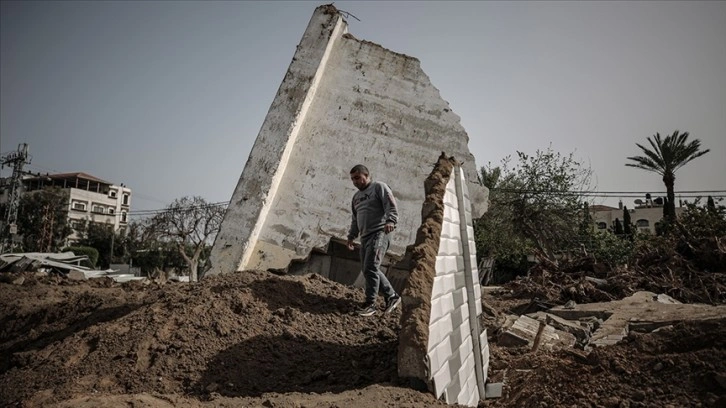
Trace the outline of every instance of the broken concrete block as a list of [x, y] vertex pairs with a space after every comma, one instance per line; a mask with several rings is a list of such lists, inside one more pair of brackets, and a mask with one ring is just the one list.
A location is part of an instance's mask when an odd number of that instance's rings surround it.
[[515, 332], [508, 331], [499, 335], [497, 342], [498, 345], [504, 347], [518, 347], [525, 346], [533, 342], [533, 339], [526, 338], [514, 333]]
[[576, 305], [570, 309], [560, 306], [549, 309], [548, 313], [557, 315], [562, 318], [572, 320], [590, 317], [590, 322], [594, 322], [593, 318], [600, 318], [604, 321], [591, 336], [591, 343], [596, 346], [601, 346], [614, 344], [627, 335], [629, 330], [650, 331], [685, 320], [704, 320], [723, 317], [726, 313], [726, 306], [722, 305], [715, 306], [698, 304], [682, 304], [669, 296], [645, 291], [635, 293], [629, 297], [616, 301]]
[[502, 397], [503, 383], [488, 383], [486, 384], [485, 385], [485, 398], [498, 398]]
[[87, 280], [87, 277], [85, 273], [81, 271], [77, 270], [72, 270], [70, 271], [69, 271], [67, 275], [66, 275], [68, 279], [75, 280]]
[[682, 304], [682, 302], [678, 301], [671, 297], [665, 294], [658, 294], [656, 298], [656, 301], [660, 303], [671, 304]]
[[540, 346], [546, 349], [567, 348], [574, 346], [576, 342], [576, 337], [572, 334], [564, 331], [558, 330], [551, 326], [545, 324], [540, 335], [540, 339], [539, 340]]
[[531, 316], [536, 319], [559, 330], [572, 334], [580, 343], [584, 344], [589, 340], [591, 331], [577, 322], [570, 321], [554, 315], [544, 312], [539, 312]]
[[527, 345], [531, 347], [534, 343], [534, 341], [539, 330], [540, 323], [536, 320], [526, 316], [520, 316], [512, 325], [512, 326], [498, 337], [498, 345], [506, 347], [517, 347]]

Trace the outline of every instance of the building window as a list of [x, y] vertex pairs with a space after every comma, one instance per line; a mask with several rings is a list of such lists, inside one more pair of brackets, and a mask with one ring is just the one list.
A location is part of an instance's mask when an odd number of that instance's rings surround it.
[[129, 194], [124, 194], [122, 204], [125, 205], [129, 205]]
[[123, 211], [122, 210], [121, 217], [121, 222], [126, 223], [127, 221], [127, 212]]
[[648, 228], [649, 226], [649, 221], [645, 219], [640, 219], [636, 221], [636, 224], [638, 228]]
[[113, 215], [115, 212], [114, 208], [108, 208], [108, 214], [109, 214]]
[[84, 211], [86, 210], [86, 204], [81, 202], [73, 202], [72, 207], [73, 210]]
[[601, 222], [597, 223], [597, 228], [600, 229], [605, 229], [607, 228], [607, 224], [604, 222]]
[[105, 212], [105, 210], [103, 206], [98, 205], [94, 205], [92, 208], [92, 212], [95, 213], [104, 214]]
[[109, 197], [112, 198], [116, 198], [117, 196], [117, 191], [115, 190], [109, 190]]

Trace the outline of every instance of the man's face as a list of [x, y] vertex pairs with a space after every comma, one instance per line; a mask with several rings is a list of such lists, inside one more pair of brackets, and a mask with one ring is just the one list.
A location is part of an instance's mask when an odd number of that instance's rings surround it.
[[359, 172], [355, 172], [350, 174], [351, 179], [355, 187], [356, 187], [360, 190], [364, 190], [368, 185], [370, 181], [369, 175], [366, 175]]

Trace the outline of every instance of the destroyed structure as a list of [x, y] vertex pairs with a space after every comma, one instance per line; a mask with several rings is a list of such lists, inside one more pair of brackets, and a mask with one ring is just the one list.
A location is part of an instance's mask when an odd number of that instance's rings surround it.
[[399, 377], [411, 379], [416, 383], [423, 383], [438, 399], [467, 406], [475, 406], [486, 396], [485, 385], [489, 361], [489, 351], [486, 331], [480, 330], [478, 318], [482, 311], [481, 291], [476, 266], [476, 254], [469, 198], [464, 175], [453, 158], [446, 158], [443, 154], [426, 182], [426, 198], [422, 207], [422, 224], [418, 230], [415, 244], [410, 249], [410, 275], [403, 292], [403, 302], [397, 366]]
[[[423, 195], [422, 184], [442, 150], [462, 162], [475, 217], [486, 211], [488, 190], [479, 183], [474, 159], [467, 146], [468, 137], [459, 120], [423, 71], [417, 59], [388, 50], [376, 44], [358, 39], [347, 33], [347, 23], [335, 7], [326, 4], [315, 10], [262, 126], [234, 192], [210, 257], [212, 267], [208, 274], [228, 273], [246, 269], [287, 269], [292, 260], [307, 259], [314, 249], [327, 253], [330, 243], [345, 239], [351, 220], [350, 200], [355, 190], [349, 179], [348, 169], [361, 162], [371, 170], [373, 179], [384, 181], [391, 187], [399, 203], [400, 222], [391, 242], [390, 254], [401, 256], [415, 239]], [[329, 276], [331, 260], [322, 259], [316, 272]], [[355, 281], [355, 277], [341, 276], [338, 281]]]
[[0, 255], [0, 273], [10, 272], [0, 276], [4, 280], [8, 280], [16, 284], [22, 285], [25, 279], [23, 275], [13, 276], [23, 272], [34, 272], [41, 275], [53, 274], [73, 280], [87, 280], [93, 278], [109, 278], [116, 282], [125, 282], [135, 280], [143, 280], [147, 278], [137, 276], [127, 265], [112, 265], [108, 270], [99, 270], [89, 267], [90, 262], [87, 255], [76, 255], [70, 251], [59, 253], [10, 253]]

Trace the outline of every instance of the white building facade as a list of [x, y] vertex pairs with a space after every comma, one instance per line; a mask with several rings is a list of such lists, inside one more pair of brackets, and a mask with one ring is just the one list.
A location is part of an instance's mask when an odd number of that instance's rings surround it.
[[93, 223], [112, 226], [115, 233], [124, 232], [128, 224], [132, 193], [131, 189], [122, 184], [116, 185], [82, 172], [26, 177], [23, 181], [24, 193], [51, 187], [59, 187], [69, 192], [68, 205], [68, 217], [70, 225], [73, 229], [73, 233], [68, 238], [67, 244], [73, 244], [82, 238], [79, 232], [86, 225]]
[[[633, 208], [628, 208], [632, 226], [640, 233], [656, 234], [656, 224], [662, 220], [663, 216], [663, 205], [648, 201], [645, 203], [636, 203]], [[616, 219], [623, 223], [624, 215], [624, 210], [621, 202], [619, 208], [612, 207], [601, 205], [596, 205], [589, 207], [597, 230], [614, 230]], [[675, 207], [676, 216], [680, 215], [684, 209], [683, 207]]]

